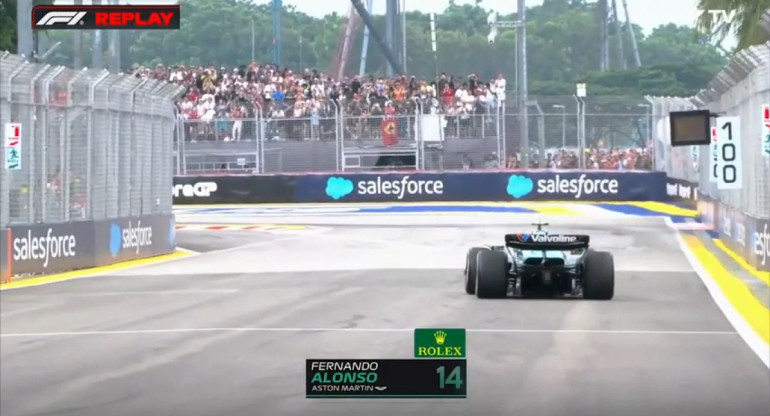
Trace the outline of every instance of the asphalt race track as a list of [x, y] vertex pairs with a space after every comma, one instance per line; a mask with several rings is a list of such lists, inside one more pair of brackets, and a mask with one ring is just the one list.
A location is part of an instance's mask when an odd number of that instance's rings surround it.
[[[289, 233], [179, 231], [179, 245], [203, 254], [101, 277], [0, 292], [2, 335], [0, 347], [0, 413], [4, 416], [73, 415], [81, 416], [246, 415], [547, 415], [551, 416], [704, 415], [767, 416], [770, 412], [770, 377], [768, 370], [728, 323], [683, 255], [672, 232], [660, 219], [592, 219], [572, 218], [552, 220], [554, 231], [590, 233], [597, 248], [613, 251], [617, 265], [615, 300], [607, 302], [551, 300], [480, 300], [463, 292], [462, 279], [465, 252], [472, 243], [501, 241], [503, 231], [530, 230], [529, 220], [518, 217], [451, 217], [419, 218], [398, 222], [371, 218], [346, 225], [343, 220], [325, 232]], [[309, 358], [411, 358], [413, 327], [463, 327], [468, 329], [468, 400], [313, 400], [304, 398], [304, 359]]]

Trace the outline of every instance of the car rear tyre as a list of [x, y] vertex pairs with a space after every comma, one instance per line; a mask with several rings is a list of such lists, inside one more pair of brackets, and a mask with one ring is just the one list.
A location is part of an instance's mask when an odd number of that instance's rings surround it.
[[472, 247], [468, 252], [466, 257], [465, 276], [465, 289], [466, 293], [472, 295], [476, 293], [477, 260], [477, 256], [480, 251], [489, 250], [484, 247]]
[[609, 300], [613, 298], [614, 294], [614, 260], [612, 254], [608, 252], [590, 250], [587, 255], [584, 261], [583, 280], [583, 294], [585, 299], [598, 300]]
[[477, 260], [476, 286], [475, 291], [478, 298], [504, 298], [507, 293], [507, 282], [508, 278], [507, 263], [507, 257], [504, 252], [488, 250], [478, 251]]

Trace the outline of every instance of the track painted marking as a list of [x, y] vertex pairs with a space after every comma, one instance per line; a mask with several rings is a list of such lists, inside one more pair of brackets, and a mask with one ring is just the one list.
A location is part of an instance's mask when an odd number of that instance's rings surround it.
[[60, 293], [49, 295], [39, 295], [41, 294], [29, 295], [37, 298], [88, 298], [92, 297], [127, 296], [135, 295], [140, 296], [147, 296], [187, 295], [210, 294], [234, 294], [241, 291], [238, 289], [182, 289], [180, 290], [169, 290], [147, 291], [126, 291], [104, 292], [74, 293]]
[[173, 253], [165, 255], [128, 261], [100, 267], [78, 270], [57, 274], [48, 275], [36, 277], [22, 278], [6, 283], [0, 284], [0, 291], [19, 289], [85, 278], [102, 276], [119, 271], [160, 264], [185, 258], [196, 255], [195, 253], [187, 250], [178, 250]]
[[522, 207], [536, 212], [537, 213], [545, 215], [568, 216], [582, 216], [586, 214], [569, 208], [569, 204], [529, 204], [525, 203], [520, 205]]
[[715, 255], [708, 250], [695, 236], [684, 236], [685, 242], [696, 257], [704, 266], [720, 288], [725, 294], [739, 313], [766, 344], [765, 349], [770, 345], [770, 311], [753, 294], [746, 284], [727, 270]]
[[[706, 287], [714, 301], [744, 341], [766, 366], [770, 369], [770, 311], [756, 298], [748, 287], [737, 277], [731, 274], [707, 248], [694, 236], [684, 236], [677, 231], [675, 235], [680, 248]], [[667, 225], [672, 226], [671, 221], [667, 218]]]
[[315, 233], [328, 230], [328, 227], [309, 226], [297, 224], [256, 224], [252, 223], [246, 224], [221, 224], [199, 223], [179, 223], [175, 226], [177, 230], [195, 230], [218, 231], [261, 231], [273, 233], [300, 232]]
[[[413, 332], [415, 328], [324, 328], [280, 327], [276, 328], [264, 327], [216, 327], [212, 328], [186, 328], [126, 330], [41, 332], [31, 333], [8, 333], [0, 334], [0, 338], [37, 338], [75, 336], [142, 335], [193, 333], [228, 332], [333, 332], [364, 333], [382, 333]], [[574, 329], [570, 330], [554, 329], [466, 329], [466, 332], [475, 333], [529, 334], [594, 334], [617, 335], [671, 335], [694, 336], [715, 336], [736, 335], [735, 331], [666, 331], [644, 330], [586, 330]]]
[[601, 204], [614, 205], [628, 205], [644, 209], [649, 211], [656, 212], [672, 216], [695, 217], [699, 215], [697, 210], [685, 208], [671, 204], [660, 202], [651, 202], [647, 201], [643, 202], [636, 201], [634, 202], [605, 202]]
[[739, 255], [733, 251], [728, 247], [719, 239], [714, 238], [716, 239], [712, 239], [713, 243], [722, 251], [754, 277], [761, 281], [770, 287], [770, 272], [762, 272], [755, 268]]

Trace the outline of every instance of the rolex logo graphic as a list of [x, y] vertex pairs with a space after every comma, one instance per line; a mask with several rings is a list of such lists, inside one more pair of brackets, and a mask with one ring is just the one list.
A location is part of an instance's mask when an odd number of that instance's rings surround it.
[[420, 358], [464, 358], [466, 355], [465, 351], [466, 345], [466, 336], [465, 329], [453, 328], [416, 328], [414, 334], [415, 357]]

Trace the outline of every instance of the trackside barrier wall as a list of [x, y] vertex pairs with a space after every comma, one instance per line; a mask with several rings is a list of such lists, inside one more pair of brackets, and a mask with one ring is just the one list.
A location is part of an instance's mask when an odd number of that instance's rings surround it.
[[[669, 182], [678, 181], [688, 187], [697, 189], [693, 195], [697, 200], [698, 211], [702, 218], [713, 225], [719, 239], [758, 270], [770, 272], [770, 120], [764, 120], [764, 106], [770, 105], [770, 42], [743, 50], [737, 54], [706, 88], [693, 97], [647, 97], [653, 109], [653, 134], [656, 152], [656, 166], [667, 173]], [[671, 147], [668, 126], [668, 112], [695, 109], [706, 109], [721, 116], [741, 117], [741, 161], [743, 181], [743, 189], [721, 190], [709, 180], [709, 159], [711, 155], [709, 146]], [[667, 188], [670, 194], [673, 188]]]
[[[184, 91], [181, 87], [163, 82], [110, 73], [103, 70], [74, 70], [29, 62], [22, 56], [0, 52], [0, 131], [19, 131], [18, 140], [3, 149], [4, 158], [0, 171], [0, 258], [0, 275], [4, 281], [17, 274], [43, 274], [96, 266], [169, 252], [167, 245], [168, 224], [172, 219], [172, 199], [167, 192], [173, 181], [173, 161], [172, 146], [176, 121], [174, 101]], [[108, 255], [119, 243], [106, 232], [108, 224], [117, 224], [125, 230], [134, 230], [124, 237], [116, 256]], [[146, 230], [135, 229], [140, 218], [143, 227], [149, 223], [153, 231], [151, 244]]]
[[9, 276], [51, 274], [86, 268], [104, 266], [123, 261], [172, 253], [175, 248], [175, 225], [172, 213], [155, 215], [95, 221], [83, 221], [54, 224], [37, 224], [13, 226], [3, 231], [3, 262], [6, 266], [4, 276], [7, 283]]
[[666, 177], [664, 172], [632, 171], [514, 171], [516, 172], [376, 173], [342, 174], [189, 176], [179, 176], [174, 179], [174, 204], [291, 203], [356, 202], [515, 201], [668, 201], [666, 193]]

